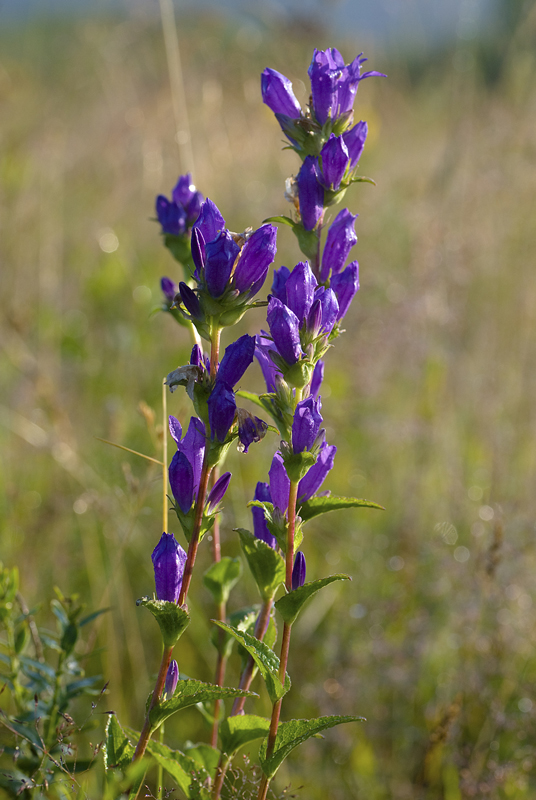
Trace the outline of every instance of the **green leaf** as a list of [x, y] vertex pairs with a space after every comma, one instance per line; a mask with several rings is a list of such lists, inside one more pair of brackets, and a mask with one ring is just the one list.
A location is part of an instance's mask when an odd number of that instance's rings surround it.
[[188, 755], [193, 759], [195, 763], [209, 775], [213, 778], [220, 760], [221, 752], [216, 748], [206, 743], [201, 742], [195, 744], [189, 743], [187, 750]]
[[118, 767], [122, 769], [126, 769], [132, 761], [135, 749], [120, 726], [115, 714], [110, 714], [105, 729], [104, 760], [104, 765], [106, 770]]
[[161, 600], [156, 600], [145, 597], [136, 601], [136, 605], [146, 607], [153, 615], [157, 621], [161, 630], [163, 640], [166, 647], [173, 647], [187, 627], [190, 621], [189, 613], [174, 603]]
[[232, 698], [241, 696], [254, 697], [255, 693], [244, 691], [237, 689], [219, 686], [195, 680], [179, 680], [173, 697], [169, 700], [160, 703], [151, 710], [150, 718], [153, 731], [168, 717], [180, 710], [210, 700]]
[[240, 537], [241, 546], [247, 560], [250, 569], [259, 589], [262, 599], [266, 601], [273, 597], [279, 585], [285, 581], [285, 562], [279, 554], [265, 542], [255, 537], [250, 531], [241, 528], [237, 530]]
[[218, 604], [227, 603], [230, 592], [241, 576], [242, 566], [239, 559], [226, 556], [219, 561], [212, 564], [203, 576], [203, 583], [213, 596], [215, 603]]
[[34, 723], [20, 723], [8, 717], [3, 710], [0, 710], [0, 723], [13, 733], [21, 737], [27, 741], [40, 753], [44, 753], [46, 749], [44, 743], [35, 727]]
[[286, 673], [284, 684], [282, 684], [279, 678], [279, 659], [275, 653], [265, 644], [249, 634], [238, 630], [220, 621], [213, 621], [220, 627], [232, 635], [254, 659], [265, 682], [270, 699], [274, 703], [286, 694], [290, 688], [291, 684], [290, 677]]
[[94, 612], [81, 619], [79, 623], [79, 627], [82, 627], [91, 622], [102, 614], [107, 612], [111, 610], [111, 607], [108, 607], [101, 609]]
[[306, 601], [323, 587], [340, 580], [352, 580], [349, 576], [341, 573], [307, 583], [283, 596], [274, 605], [288, 625], [294, 622]]
[[[199, 764], [194, 758], [178, 750], [172, 750], [167, 746], [153, 739], [149, 739], [147, 746], [147, 751], [168, 773], [176, 782], [180, 789], [188, 799], [190, 796], [189, 791], [192, 773], [196, 773], [201, 780], [207, 779], [208, 774]], [[130, 729], [126, 729], [129, 735], [134, 739], [140, 735]]]
[[358, 721], [364, 721], [364, 717], [356, 716], [327, 716], [309, 720], [296, 720], [280, 723], [273, 751], [270, 757], [266, 757], [268, 737], [262, 742], [259, 754], [259, 758], [263, 771], [267, 777], [272, 778], [283, 761], [293, 749], [306, 740], [316, 735], [322, 731], [343, 723]]
[[228, 755], [232, 755], [239, 749], [251, 741], [264, 737], [268, 734], [271, 720], [254, 715], [240, 715], [226, 718], [220, 725], [219, 732], [221, 738], [223, 751]]
[[364, 507], [385, 510], [383, 506], [368, 500], [353, 498], [328, 496], [326, 497], [314, 497], [302, 504], [298, 514], [304, 522], [321, 514], [336, 510], [357, 507]]
[[293, 228], [300, 223], [297, 223], [289, 217], [284, 215], [278, 215], [280, 216], [275, 216], [265, 219], [262, 224], [271, 223], [275, 223], [279, 222], [279, 223], [287, 225]]

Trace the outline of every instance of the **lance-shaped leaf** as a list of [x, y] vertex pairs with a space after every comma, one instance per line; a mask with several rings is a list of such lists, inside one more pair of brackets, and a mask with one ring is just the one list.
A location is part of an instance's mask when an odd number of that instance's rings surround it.
[[290, 625], [294, 622], [306, 601], [324, 587], [336, 581], [343, 580], [351, 580], [350, 576], [341, 573], [307, 583], [281, 597], [274, 605], [283, 618], [286, 623]]
[[251, 571], [259, 589], [263, 601], [269, 600], [275, 593], [280, 584], [285, 582], [285, 563], [283, 559], [276, 551], [263, 541], [257, 538], [246, 529], [236, 529], [240, 537], [241, 545]]
[[226, 556], [222, 558], [219, 562], [214, 562], [208, 570], [203, 574], [203, 582], [205, 586], [211, 593], [216, 604], [227, 603], [228, 598], [231, 590], [240, 578], [242, 567], [239, 559]]
[[231, 756], [242, 747], [251, 741], [267, 736], [270, 725], [270, 720], [265, 718], [254, 715], [239, 715], [226, 718], [220, 725], [219, 732], [221, 739], [223, 752]]
[[140, 605], [146, 607], [153, 615], [157, 621], [161, 631], [165, 647], [173, 647], [187, 627], [190, 621], [189, 613], [174, 603], [168, 601], [156, 600], [145, 597], [136, 601], [136, 605]]
[[356, 716], [327, 716], [309, 720], [296, 720], [280, 723], [273, 751], [271, 755], [267, 757], [267, 737], [260, 746], [259, 756], [261, 766], [266, 776], [272, 779], [281, 764], [291, 751], [301, 743], [325, 730], [343, 723], [358, 721], [364, 721], [364, 717]]
[[235, 638], [253, 658], [265, 682], [266, 686], [271, 702], [274, 703], [286, 694], [289, 690], [291, 686], [290, 677], [286, 673], [284, 684], [282, 684], [279, 678], [279, 659], [275, 653], [265, 644], [249, 634], [233, 628], [225, 623], [220, 621], [214, 620], [216, 624]]
[[159, 704], [152, 709], [150, 717], [151, 725], [153, 731], [166, 719], [179, 710], [210, 700], [239, 697], [255, 697], [255, 693], [244, 691], [237, 689], [219, 686], [195, 680], [179, 680], [173, 698]]
[[130, 742], [114, 714], [110, 714], [105, 729], [104, 764], [106, 770], [113, 768], [118, 768], [125, 769], [131, 763], [135, 748]]
[[[180, 789], [186, 797], [190, 797], [189, 789], [192, 779], [192, 773], [195, 773], [198, 778], [203, 781], [208, 777], [208, 774], [199, 763], [190, 756], [178, 750], [172, 750], [164, 744], [150, 738], [147, 744], [147, 753], [153, 757], [157, 763], [163, 767], [176, 782]], [[140, 735], [135, 732], [127, 728], [127, 733], [134, 739]]]
[[321, 514], [336, 510], [357, 507], [364, 507], [385, 510], [383, 506], [368, 500], [355, 498], [339, 497], [325, 496], [327, 497], [314, 497], [302, 504], [299, 511], [299, 514], [303, 522]]

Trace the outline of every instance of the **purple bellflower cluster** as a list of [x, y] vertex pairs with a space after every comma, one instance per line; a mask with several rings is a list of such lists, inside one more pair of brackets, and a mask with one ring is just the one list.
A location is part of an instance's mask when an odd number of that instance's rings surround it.
[[[204, 575], [204, 584], [214, 595], [221, 635], [212, 639], [218, 651], [215, 683], [208, 694], [215, 699], [211, 744], [217, 747], [221, 698], [233, 691], [222, 686], [231, 640], [236, 639], [253, 656], [244, 664], [232, 714], [241, 713], [259, 662], [269, 670], [266, 648], [276, 646], [275, 619], [283, 623], [280, 654], [269, 689], [274, 704], [269, 732], [260, 750], [263, 772], [257, 800], [265, 800], [272, 775], [270, 758], [276, 747], [281, 699], [280, 687], [285, 689], [291, 628], [305, 600], [339, 575], [306, 583], [304, 527], [313, 516], [346, 506], [372, 505], [354, 498], [333, 498], [321, 489], [333, 466], [337, 447], [326, 442], [321, 399], [326, 353], [341, 332], [341, 324], [359, 288], [359, 264], [348, 259], [357, 239], [354, 226], [357, 216], [344, 207], [332, 220], [325, 215], [328, 208], [341, 201], [350, 184], [363, 180], [356, 173], [367, 135], [366, 121], [353, 122], [353, 106], [360, 81], [382, 73], [361, 70], [366, 59], [360, 55], [347, 65], [337, 49], [315, 50], [309, 70], [311, 101], [303, 110], [287, 77], [267, 68], [261, 77], [262, 99], [269, 106], [302, 163], [297, 175], [287, 182], [287, 197], [295, 204], [295, 218], [273, 217], [256, 229], [233, 234], [217, 206], [194, 189], [190, 175], [180, 177], [170, 201], [159, 195], [156, 206], [166, 244], [187, 269], [183, 282], [161, 279], [167, 309], [193, 332], [194, 343], [189, 362], [169, 373], [165, 382], [171, 391], [182, 385], [195, 408], [185, 433], [177, 417], [169, 416], [169, 431], [177, 446], [168, 470], [173, 507], [188, 543], [187, 554], [172, 535], [164, 532], [153, 553], [157, 599], [175, 604], [179, 635], [189, 618], [185, 602], [194, 568], [198, 546], [205, 534], [212, 529], [214, 563]], [[280, 435], [268, 472], [268, 482], [258, 481], [251, 504], [254, 531], [239, 529], [242, 548], [263, 601], [256, 613], [244, 610], [239, 627], [230, 626], [226, 611], [229, 594], [241, 572], [235, 558], [221, 557], [218, 517], [232, 474], [218, 472], [233, 441], [244, 454], [271, 429]], [[158, 716], [179, 686], [179, 670], [167, 647], [134, 758], [142, 757]], [[275, 272], [267, 301], [256, 301], [276, 256], [276, 222], [292, 226], [304, 258], [291, 269], [281, 265]], [[243, 334], [227, 345], [220, 362], [221, 331], [237, 323], [249, 309], [266, 306], [266, 328], [255, 335]], [[256, 357], [266, 383], [266, 391], [238, 393], [240, 382]], [[223, 752], [210, 786], [211, 800], [218, 800], [231, 757]], [[272, 416], [275, 428], [236, 403], [240, 393]], [[210, 344], [205, 354], [201, 339]]]

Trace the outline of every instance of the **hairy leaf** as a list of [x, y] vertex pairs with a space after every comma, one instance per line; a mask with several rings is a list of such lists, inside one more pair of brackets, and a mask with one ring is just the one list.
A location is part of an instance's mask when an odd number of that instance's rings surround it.
[[231, 590], [240, 578], [242, 567], [239, 559], [226, 556], [219, 561], [212, 564], [203, 576], [203, 582], [206, 587], [211, 593], [216, 604], [227, 603], [228, 598]]
[[241, 545], [251, 571], [259, 589], [261, 596], [264, 601], [271, 599], [280, 584], [285, 582], [285, 564], [283, 559], [276, 551], [263, 541], [257, 538], [246, 529], [236, 529], [240, 537]]
[[281, 597], [274, 605], [288, 625], [294, 622], [306, 601], [324, 587], [336, 581], [343, 580], [352, 580], [349, 576], [341, 573], [307, 583]]
[[384, 510], [384, 507], [371, 501], [355, 498], [337, 497], [328, 496], [324, 497], [314, 497], [302, 504], [299, 510], [299, 515], [304, 522], [321, 514], [336, 510], [357, 507], [364, 507]]
[[167, 718], [178, 711], [204, 701], [244, 696], [249, 697], [258, 696], [254, 693], [215, 685], [195, 680], [179, 680], [173, 697], [169, 700], [160, 703], [151, 710], [151, 725], [153, 731]]
[[220, 725], [219, 730], [223, 750], [226, 754], [231, 755], [249, 742], [264, 737], [268, 734], [270, 723], [269, 719], [253, 715], [239, 715], [226, 718]]
[[154, 616], [160, 627], [164, 643], [166, 647], [173, 647], [187, 627], [190, 621], [188, 612], [174, 603], [162, 600], [156, 600], [145, 597], [136, 601], [136, 605], [140, 605], [146, 607]]

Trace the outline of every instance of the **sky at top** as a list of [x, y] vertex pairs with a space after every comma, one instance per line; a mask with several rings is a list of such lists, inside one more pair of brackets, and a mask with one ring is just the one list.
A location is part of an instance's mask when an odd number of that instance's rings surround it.
[[[382, 41], [400, 39], [425, 45], [454, 38], [471, 39], [492, 23], [498, 0], [450, 0], [446, 3], [441, 0], [194, 0], [174, 0], [177, 12], [212, 8], [229, 13], [252, 25], [283, 25], [294, 19], [310, 20], [332, 29], [337, 35], [357, 35]], [[0, 21], [27, 19], [38, 15], [59, 14], [86, 16], [109, 11], [132, 13], [158, 13], [158, 0], [0, 0]]]

